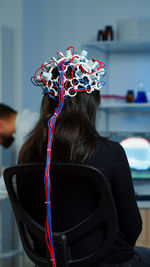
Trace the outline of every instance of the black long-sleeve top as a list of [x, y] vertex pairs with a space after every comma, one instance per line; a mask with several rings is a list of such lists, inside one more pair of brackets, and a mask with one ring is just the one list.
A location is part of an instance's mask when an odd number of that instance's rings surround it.
[[132, 258], [134, 254], [133, 246], [134, 246], [139, 235], [142, 229], [142, 222], [138, 207], [137, 206], [131, 174], [127, 158], [123, 148], [119, 143], [111, 141], [105, 140], [98, 138], [96, 145], [96, 151], [92, 158], [86, 163], [100, 170], [107, 177], [107, 181], [112, 191], [112, 192], [116, 206], [118, 219], [119, 227], [115, 244], [114, 248], [112, 250], [106, 258], [106, 263], [119, 263], [126, 262]]
[[[84, 163], [94, 167], [98, 169], [103, 173], [106, 178], [112, 192], [116, 206], [118, 219], [118, 225], [119, 225], [116, 239], [115, 244], [113, 248], [108, 254], [105, 259], [105, 263], [120, 264], [128, 261], [134, 256], [134, 252], [133, 247], [141, 231], [142, 227], [142, 223], [139, 211], [136, 202], [132, 180], [129, 165], [124, 151], [122, 147], [119, 143], [111, 141], [101, 138], [97, 138], [96, 143], [96, 148], [95, 152], [91, 158]], [[43, 209], [44, 202], [44, 187], [36, 191], [35, 204], [32, 198], [32, 191], [34, 187], [34, 181], [31, 174], [30, 189], [27, 183], [23, 185], [28, 191], [28, 196], [25, 189], [23, 193], [20, 189], [21, 195], [18, 197], [26, 204], [26, 198], [28, 199], [27, 203], [31, 202], [30, 205], [26, 207], [29, 213], [35, 216], [35, 219], [39, 222], [44, 224], [45, 220], [45, 209]], [[21, 187], [22, 189], [22, 180], [17, 181], [17, 188]], [[43, 196], [43, 199], [39, 199], [38, 195]], [[40, 209], [36, 210], [37, 205]]]

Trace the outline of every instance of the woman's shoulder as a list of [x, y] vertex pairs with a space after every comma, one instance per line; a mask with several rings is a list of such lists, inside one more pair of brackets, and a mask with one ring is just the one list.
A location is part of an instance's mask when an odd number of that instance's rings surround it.
[[96, 141], [96, 149], [95, 151], [97, 155], [102, 155], [102, 154], [110, 159], [115, 160], [115, 159], [120, 161], [120, 159], [125, 158], [126, 158], [126, 154], [123, 147], [122, 146], [119, 142], [113, 141], [110, 139], [100, 136], [99, 136]]
[[96, 142], [96, 157], [103, 155], [103, 156], [107, 161], [116, 162], [119, 164], [120, 161], [125, 162], [127, 161], [127, 157], [123, 147], [122, 146], [119, 142], [113, 141], [107, 138], [101, 137], [99, 137]]
[[96, 144], [96, 146], [101, 148], [105, 148], [109, 150], [112, 150], [113, 153], [114, 149], [116, 151], [124, 151], [123, 147], [122, 146], [119, 142], [114, 141], [108, 138], [102, 136], [98, 136], [100, 137], [97, 137]]

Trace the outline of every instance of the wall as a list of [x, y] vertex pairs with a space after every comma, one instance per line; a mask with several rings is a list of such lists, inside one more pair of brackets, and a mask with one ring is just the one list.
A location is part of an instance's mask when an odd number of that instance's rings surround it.
[[[21, 109], [22, 105], [22, 1], [18, 0], [1, 0], [0, 3], [0, 27], [5, 26], [3, 27], [8, 27], [9, 31], [10, 29], [12, 33], [12, 43], [10, 49], [11, 49], [12, 59], [12, 74], [13, 72], [11, 83], [11, 90], [13, 91], [12, 95], [11, 104], [9, 99], [7, 103], [7, 98], [5, 98], [5, 100], [6, 104], [10, 104], [15, 108], [18, 110]], [[7, 77], [8, 80], [11, 77]]]
[[[2, 51], [0, 64], [1, 66], [0, 71], [1, 73], [0, 78], [1, 78], [0, 85], [1, 83], [0, 92], [0, 101], [12, 106], [15, 110], [21, 110], [22, 106], [22, 42], [22, 0], [0, 0], [0, 34], [2, 38], [0, 38], [0, 50]], [[13, 234], [16, 233], [16, 227], [14, 227], [15, 223], [10, 204], [8, 199], [3, 200], [5, 201], [1, 201], [0, 210], [0, 224], [1, 234], [0, 243], [1, 251], [8, 252], [15, 248], [13, 243], [18, 242], [16, 236]], [[2, 149], [2, 159], [0, 159], [0, 166], [7, 166], [14, 163], [13, 150], [13, 146], [9, 149]], [[6, 259], [0, 259], [0, 266], [5, 266], [9, 267], [14, 266], [19, 266], [13, 258]]]
[[[30, 83], [30, 79], [37, 67], [46, 60], [49, 56], [54, 55], [58, 50], [62, 50], [69, 45], [74, 45], [78, 49], [84, 44], [89, 43], [96, 40], [98, 30], [103, 28], [109, 24], [113, 25], [115, 31], [117, 21], [124, 18], [136, 16], [149, 16], [150, 12], [150, 0], [129, 0], [125, 1], [121, 0], [114, 0], [112, 5], [112, 0], [93, 0], [92, 2], [89, 0], [78, 0], [74, 1], [66, 0], [63, 1], [59, 0], [13, 0], [0, 0], [0, 25], [5, 25], [11, 27], [13, 30], [14, 42], [13, 44], [14, 74], [12, 83], [14, 92], [14, 96], [12, 102], [13, 106], [20, 110], [23, 108], [31, 108], [35, 110], [39, 110], [41, 99], [41, 91]], [[111, 90], [115, 91], [114, 87], [119, 76], [119, 70], [117, 69], [118, 76], [112, 73], [112, 77], [115, 77]], [[125, 86], [123, 84], [122, 89], [119, 83], [118, 89], [124, 90]], [[131, 87], [135, 87], [137, 83], [132, 81]], [[110, 61], [115, 64], [114, 57]], [[146, 87], [148, 84], [148, 79], [146, 82]], [[92, 57], [93, 52], [92, 50], [91, 55]], [[129, 57], [125, 59], [128, 61]], [[129, 87], [130, 83], [126, 85]], [[99, 56], [98, 52], [95, 53]]]
[[[16, 110], [21, 110], [22, 106], [22, 46], [22, 1], [18, 0], [1, 0], [0, 3], [0, 48], [1, 56], [0, 54], [1, 59], [0, 64], [0, 101], [11, 106]], [[11, 148], [7, 150], [0, 147], [0, 154], [3, 153], [0, 160], [0, 164], [7, 166], [14, 163], [14, 158], [15, 150], [13, 145]]]
[[[98, 30], [103, 28], [108, 24], [113, 25], [116, 34], [116, 29], [117, 21], [125, 18], [138, 16], [147, 17], [150, 13], [150, 0], [139, 1], [141, 0], [114, 0], [113, 5], [111, 0], [101, 1], [103, 0], [75, 0], [77, 1], [69, 0], [42, 0], [35, 1], [33, 0], [23, 0], [23, 107], [31, 107], [36, 110], [39, 109], [41, 98], [41, 94], [40, 89], [31, 85], [30, 78], [33, 73], [39, 65], [45, 61], [51, 56], [55, 56], [56, 52], [65, 48], [70, 45], [74, 45], [79, 50], [83, 44], [90, 43], [96, 40]], [[111, 81], [110, 85], [111, 91], [119, 93], [121, 89], [123, 94], [125, 92], [126, 88], [135, 87], [138, 81], [131, 82], [130, 78], [126, 84], [118, 84], [118, 88], [116, 85], [118, 81], [119, 73], [118, 66], [116, 75], [115, 67], [110, 72]], [[113, 57], [110, 59], [112, 67], [114, 65], [120, 66]], [[101, 55], [97, 51], [95, 52], [91, 51], [91, 58], [93, 54], [100, 58]], [[126, 62], [129, 62], [130, 55], [126, 58]], [[146, 80], [146, 85], [149, 83]]]
[[[12, 49], [13, 55], [13, 76], [12, 85], [13, 91], [12, 104], [16, 109], [20, 110], [24, 108], [30, 108], [34, 110], [39, 110], [41, 99], [41, 90], [33, 85], [30, 80], [31, 77], [40, 64], [47, 60], [51, 56], [55, 56], [56, 52], [64, 49], [70, 45], [74, 45], [79, 51], [82, 45], [95, 41], [97, 37], [97, 33], [99, 29], [103, 29], [106, 25], [111, 24], [116, 31], [117, 20], [135, 16], [148, 17], [150, 13], [150, 0], [139, 1], [141, 0], [114, 0], [113, 5], [111, 0], [101, 1], [103, 0], [75, 0], [77, 1], [69, 0], [13, 0], [0, 0], [0, 25], [4, 25], [10, 27], [13, 31], [13, 45]], [[129, 79], [122, 82], [123, 77], [119, 80], [120, 75], [119, 70], [119, 59], [118, 57], [117, 62], [113, 56], [109, 59], [112, 67], [109, 76], [110, 78], [107, 84], [113, 93], [119, 93], [121, 89], [122, 94], [128, 88], [135, 88], [137, 84], [137, 79]], [[97, 51], [91, 51], [91, 57], [97, 57], [101, 58], [101, 54]], [[145, 87], [146, 85], [148, 88], [149, 80], [148, 74], [147, 76]], [[126, 59], [127, 65], [130, 59], [130, 54]], [[144, 61], [148, 65], [149, 58], [145, 58]], [[142, 73], [141, 77], [143, 80], [145, 74]], [[131, 69], [133, 70], [135, 66], [131, 65]], [[142, 60], [141, 67], [143, 62]]]
[[23, 62], [22, 66], [23, 76], [23, 90], [22, 95], [23, 103], [22, 108], [29, 108], [38, 112], [39, 108], [41, 99], [41, 92], [40, 88], [35, 87], [31, 82], [31, 78], [34, 74], [39, 65], [43, 63], [44, 59], [44, 55], [45, 51], [44, 46], [45, 41], [44, 36], [44, 32], [47, 31], [47, 27], [44, 23], [44, 11], [45, 1], [37, 0], [22, 0], [22, 13], [23, 11], [22, 21], [23, 27], [22, 32], [23, 54]]

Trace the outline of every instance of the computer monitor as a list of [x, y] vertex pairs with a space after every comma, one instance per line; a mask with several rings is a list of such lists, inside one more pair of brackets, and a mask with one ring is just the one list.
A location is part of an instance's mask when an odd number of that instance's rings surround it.
[[140, 200], [149, 201], [150, 199], [150, 135], [140, 134], [111, 134], [110, 138], [109, 139], [119, 142], [123, 147], [126, 153], [129, 164], [131, 171], [133, 182], [135, 193], [136, 199], [142, 201]]
[[141, 179], [150, 179], [150, 135], [139, 134], [133, 135], [135, 134], [111, 134], [110, 138], [109, 139], [119, 142], [123, 147], [126, 153], [132, 175], [132, 178]]

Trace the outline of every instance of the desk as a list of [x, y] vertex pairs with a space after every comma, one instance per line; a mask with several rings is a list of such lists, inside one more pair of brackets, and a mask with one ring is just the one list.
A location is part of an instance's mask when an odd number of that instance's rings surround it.
[[145, 209], [143, 210], [149, 209], [150, 211], [150, 200], [144, 200], [140, 201], [137, 201], [137, 206], [138, 204], [139, 209]]
[[148, 247], [150, 248], [150, 200], [148, 201], [137, 201], [138, 206], [140, 210], [140, 213], [142, 218], [143, 224], [143, 228], [141, 233], [136, 243], [137, 246], [141, 246]]
[[135, 191], [137, 198], [137, 203], [139, 208], [143, 223], [142, 231], [135, 245], [149, 247], [150, 249], [150, 179], [133, 179], [133, 183]]

